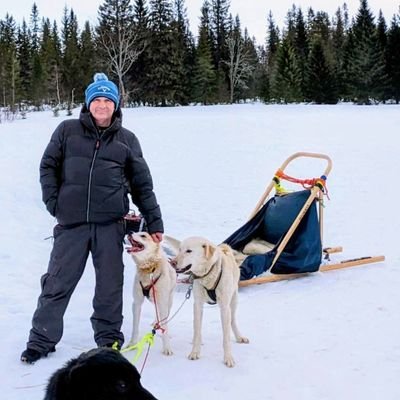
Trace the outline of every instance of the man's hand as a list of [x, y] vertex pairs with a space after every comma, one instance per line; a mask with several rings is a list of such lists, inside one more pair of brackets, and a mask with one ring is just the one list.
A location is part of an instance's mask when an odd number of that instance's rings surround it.
[[162, 241], [163, 237], [163, 236], [162, 232], [156, 232], [149, 235], [152, 237], [152, 238], [154, 242], [159, 243]]

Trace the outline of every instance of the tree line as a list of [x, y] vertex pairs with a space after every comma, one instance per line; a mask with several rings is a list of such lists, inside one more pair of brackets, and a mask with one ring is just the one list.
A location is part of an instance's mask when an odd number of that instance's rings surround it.
[[302, 9], [293, 5], [287, 14], [285, 26], [280, 29], [275, 23], [272, 12], [266, 15], [266, 42], [260, 45], [242, 28], [239, 15], [232, 17], [229, 0], [204, 0], [196, 38], [190, 30], [184, 0], [105, 0], [98, 9], [98, 24], [92, 27], [87, 21], [81, 30], [75, 12], [65, 7], [60, 25], [40, 16], [38, 7], [33, 3], [29, 21], [18, 24], [9, 13], [0, 22], [0, 106], [22, 110], [30, 105], [39, 108], [45, 104], [55, 106], [70, 106], [83, 102], [85, 89], [96, 71], [105, 71], [119, 86], [124, 106], [145, 105], [157, 106], [230, 103], [257, 99], [267, 103], [313, 102], [319, 104], [334, 104], [340, 101], [349, 101], [361, 104], [370, 104], [374, 102], [400, 102], [400, 14], [394, 15], [388, 26], [381, 11], [376, 21], [366, 0], [361, 0], [357, 14], [350, 19], [346, 3], [339, 7], [332, 19], [325, 11], [315, 11], [310, 7], [304, 15]]

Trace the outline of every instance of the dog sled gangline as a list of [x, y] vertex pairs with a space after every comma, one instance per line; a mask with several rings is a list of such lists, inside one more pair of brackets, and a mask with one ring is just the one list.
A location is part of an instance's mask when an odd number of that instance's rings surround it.
[[[330, 247], [323, 247], [323, 227], [324, 197], [327, 193], [326, 180], [332, 168], [332, 160], [325, 154], [302, 152], [298, 152], [287, 158], [277, 171], [253, 210], [247, 222], [223, 242], [238, 252], [243, 252], [247, 244], [254, 240], [260, 240], [271, 245], [272, 249], [261, 254], [247, 254], [240, 266], [241, 272], [239, 286], [246, 286], [302, 277], [314, 272], [323, 272], [385, 261], [385, 256], [366, 256], [344, 260], [334, 264], [330, 260], [330, 255], [343, 251], [342, 246]], [[293, 161], [302, 157], [326, 160], [326, 167], [323, 173], [319, 178], [307, 179], [294, 178], [285, 174], [286, 167]], [[304, 190], [289, 192], [284, 190], [282, 184], [283, 180], [302, 185]], [[274, 188], [276, 194], [270, 196]]]

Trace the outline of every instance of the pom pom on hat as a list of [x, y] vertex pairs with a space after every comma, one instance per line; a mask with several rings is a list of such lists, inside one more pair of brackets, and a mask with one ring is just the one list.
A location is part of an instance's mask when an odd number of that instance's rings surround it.
[[109, 80], [106, 74], [102, 73], [96, 73], [93, 78], [93, 83], [90, 84], [85, 91], [85, 102], [88, 109], [92, 100], [98, 97], [103, 97], [107, 98], [111, 100], [115, 103], [115, 107], [117, 110], [119, 103], [119, 92], [117, 86], [113, 82]]
[[108, 80], [108, 78], [106, 74], [104, 73], [95, 73], [94, 78], [93, 76], [93, 81], [95, 82], [103, 80]]

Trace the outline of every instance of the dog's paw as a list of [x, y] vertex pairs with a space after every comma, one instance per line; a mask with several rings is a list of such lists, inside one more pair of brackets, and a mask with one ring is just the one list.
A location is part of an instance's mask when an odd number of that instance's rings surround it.
[[243, 343], [247, 344], [249, 343], [249, 339], [245, 337], [238, 337], [237, 339], [237, 343]]
[[224, 363], [227, 367], [231, 368], [235, 366], [235, 362], [232, 356], [230, 355], [228, 355], [224, 357]]
[[167, 349], [163, 349], [162, 353], [167, 356], [169, 356], [173, 355], [173, 351], [169, 348], [165, 348]]
[[198, 360], [200, 357], [200, 353], [196, 351], [192, 351], [188, 356], [188, 359], [191, 360]]

